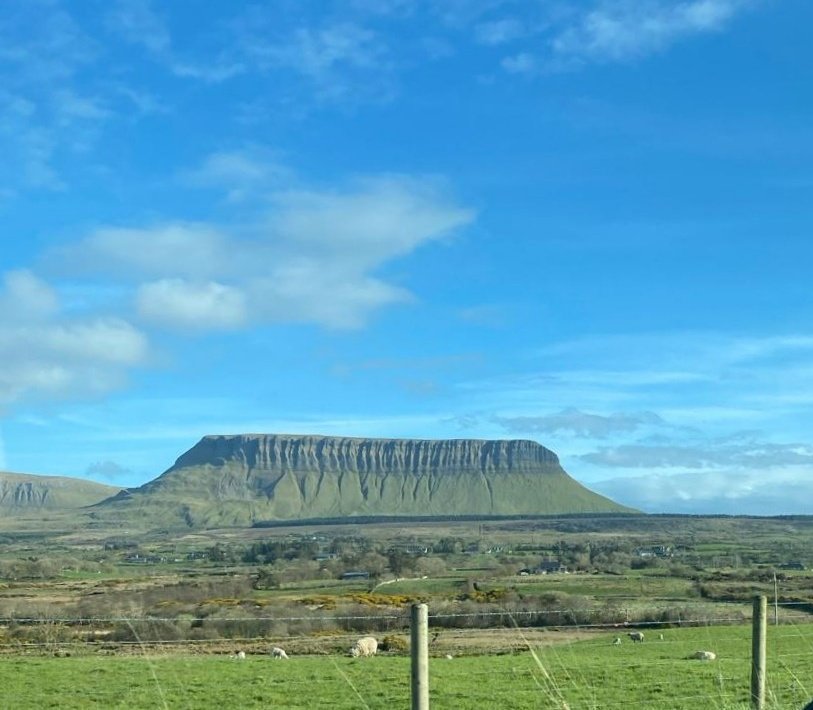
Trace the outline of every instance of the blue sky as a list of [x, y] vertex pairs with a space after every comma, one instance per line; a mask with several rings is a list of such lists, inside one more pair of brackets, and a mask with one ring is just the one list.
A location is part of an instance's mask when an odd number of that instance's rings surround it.
[[810, 287], [813, 215], [813, 49], [808, 37], [813, 5], [802, 0], [359, 0], [267, 3], [31, 0], [0, 18], [0, 151], [0, 469], [87, 477], [118, 485], [137, 485], [156, 476], [204, 434], [252, 431], [407, 437], [533, 438], [557, 452], [571, 475], [602, 493], [651, 512], [813, 513], [813, 291]]

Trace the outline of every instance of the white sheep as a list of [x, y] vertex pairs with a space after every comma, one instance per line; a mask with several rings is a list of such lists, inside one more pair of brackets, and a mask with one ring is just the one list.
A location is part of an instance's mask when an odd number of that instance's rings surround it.
[[712, 661], [716, 659], [716, 654], [711, 651], [700, 650], [702, 651], [697, 651], [690, 657], [693, 659], [707, 661]]
[[450, 660], [454, 659], [452, 658], [454, 657], [450, 654], [446, 654], [445, 657], [445, 659]]
[[367, 656], [372, 656], [377, 653], [378, 643], [375, 637], [367, 636], [359, 639], [350, 650], [350, 654], [352, 657]]
[[638, 642], [642, 643], [644, 640], [644, 633], [637, 631], [635, 632], [629, 632], [628, 635], [630, 639], [634, 642]]
[[242, 650], [240, 650], [235, 652], [235, 653], [230, 655], [230, 658], [240, 660], [244, 660], [246, 657], [246, 653]]
[[287, 659], [289, 658], [285, 650], [279, 647], [273, 647], [271, 650], [271, 654], [272, 658], [277, 659]]
[[621, 645], [622, 641], [620, 637], [617, 637], [613, 640], [612, 644], [618, 646], [616, 645]]

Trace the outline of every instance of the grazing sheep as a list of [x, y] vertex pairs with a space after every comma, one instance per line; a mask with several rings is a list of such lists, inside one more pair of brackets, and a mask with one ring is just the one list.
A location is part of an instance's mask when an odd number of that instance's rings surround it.
[[621, 645], [622, 642], [620, 637], [616, 637], [612, 643], [614, 645]]
[[638, 642], [642, 643], [644, 640], [644, 634], [641, 632], [635, 631], [637, 632], [629, 632], [628, 635], [630, 639], [634, 642]]
[[352, 657], [367, 656], [372, 656], [376, 654], [378, 646], [378, 641], [373, 637], [367, 636], [359, 639], [350, 650], [350, 654]]
[[716, 653], [709, 651], [697, 651], [690, 657], [693, 659], [707, 661], [712, 661], [716, 659]]
[[664, 640], [664, 636], [661, 632], [661, 634], [659, 634], [659, 640], [663, 641]]
[[230, 654], [230, 658], [234, 659], [243, 660], [247, 657], [244, 651], [240, 650], [232, 654]]
[[454, 657], [450, 654], [446, 654], [445, 657], [445, 659], [450, 660], [454, 659], [452, 658]]
[[287, 659], [289, 658], [285, 650], [279, 647], [273, 647], [271, 650], [271, 654], [272, 658], [277, 659]]

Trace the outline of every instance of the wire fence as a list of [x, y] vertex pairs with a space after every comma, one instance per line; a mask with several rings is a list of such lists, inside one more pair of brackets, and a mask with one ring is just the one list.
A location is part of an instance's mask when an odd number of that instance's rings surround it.
[[[271, 614], [267, 610], [257, 614], [236, 613], [230, 617], [122, 614], [85, 616], [20, 615], [0, 617], [0, 685], [23, 700], [9, 707], [86, 707], [90, 705], [132, 707], [213, 707], [236, 704], [220, 696], [219, 686], [227, 679], [243, 706], [404, 708], [409, 702], [408, 610], [345, 614]], [[437, 611], [429, 614], [429, 642], [432, 707], [442, 708], [492, 707], [533, 708], [696, 708], [699, 702], [710, 709], [731, 710], [750, 707], [751, 611], [744, 605], [731, 605], [711, 614], [688, 615], [676, 620], [568, 621], [606, 612], [604, 607], [534, 610]], [[805, 602], [783, 602], [768, 632], [768, 708], [802, 708], [813, 696], [813, 618]], [[391, 645], [375, 659], [350, 659], [346, 653], [359, 636], [371, 629], [380, 642], [389, 635]], [[169, 629], [191, 633], [197, 629], [217, 631], [211, 638], [170, 638]], [[286, 649], [291, 662], [274, 663], [268, 651], [275, 645]], [[692, 657], [699, 650], [713, 651], [715, 659], [707, 663]], [[72, 673], [70, 689], [65, 693], [64, 672]], [[643, 633], [644, 642], [635, 642], [628, 634]]]

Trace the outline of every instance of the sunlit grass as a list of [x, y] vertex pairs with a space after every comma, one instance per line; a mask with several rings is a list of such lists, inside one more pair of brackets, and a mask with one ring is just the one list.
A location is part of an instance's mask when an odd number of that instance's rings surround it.
[[[432, 707], [459, 710], [493, 707], [528, 708], [646, 708], [738, 710], [749, 706], [750, 628], [726, 626], [664, 630], [662, 641], [658, 632], [648, 632], [644, 644], [634, 644], [625, 639], [620, 646], [612, 645], [613, 634], [599, 634], [585, 641], [537, 648], [517, 654], [433, 657], [430, 663]], [[68, 658], [15, 656], [0, 659], [0, 682], [4, 690], [4, 706], [18, 708], [174, 708], [273, 707], [286, 708], [388, 708], [409, 706], [409, 659], [405, 657], [347, 658], [336, 655], [294, 657], [286, 662], [259, 655], [240, 660], [223, 655], [192, 655], [191, 649], [184, 653], [128, 657], [74, 656]], [[813, 625], [785, 625], [769, 630], [768, 661], [769, 708], [799, 708], [813, 695]], [[710, 663], [688, 659], [699, 649], [713, 650], [719, 657]]]

